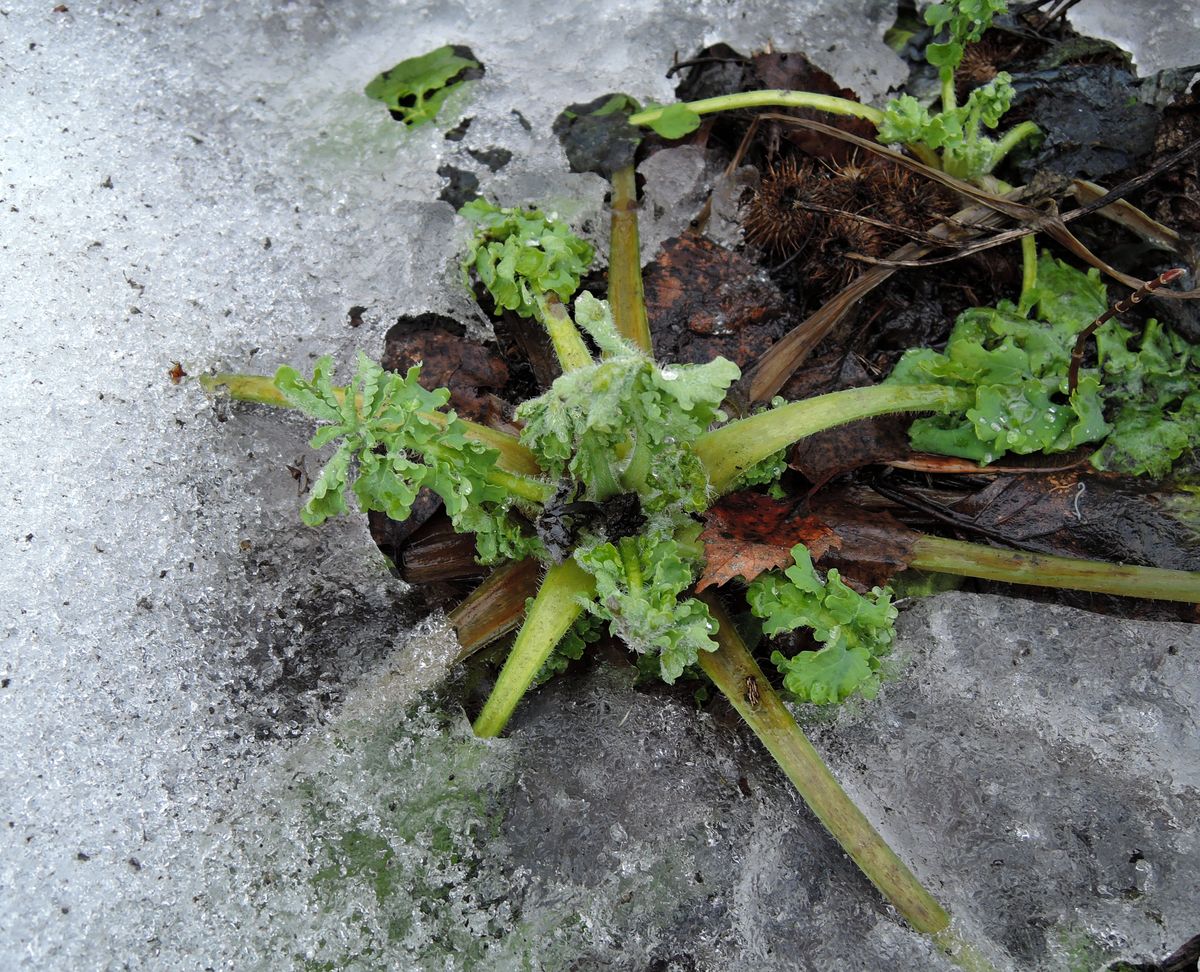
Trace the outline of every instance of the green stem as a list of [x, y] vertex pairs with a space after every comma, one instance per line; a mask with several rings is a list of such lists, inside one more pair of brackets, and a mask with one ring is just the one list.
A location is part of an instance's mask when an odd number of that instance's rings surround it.
[[1021, 295], [1019, 301], [1018, 312], [1027, 318], [1036, 300], [1036, 295], [1038, 260], [1037, 248], [1035, 235], [1031, 233], [1021, 238], [1022, 260], [1023, 269]]
[[1026, 121], [1015, 126], [997, 141], [994, 159], [994, 165], [998, 164], [1009, 152], [1025, 139], [1042, 134], [1040, 129], [1034, 122]]
[[[276, 387], [272, 377], [229, 373], [202, 375], [199, 379], [200, 386], [209, 394], [225, 393], [235, 400], [286, 408], [292, 407]], [[466, 427], [466, 434], [469, 438], [495, 449], [500, 453], [498, 466], [506, 471], [525, 476], [538, 476], [542, 472], [532, 453], [522, 445], [515, 436], [472, 422], [460, 419]], [[449, 419], [443, 414], [438, 412], [420, 413], [423, 419], [444, 427]], [[337, 387], [333, 390], [340, 399], [345, 393], [345, 388]]]
[[621, 480], [626, 490], [640, 492], [644, 489], [647, 477], [651, 468], [652, 456], [649, 444], [649, 437], [639, 430], [635, 435], [635, 440], [633, 452], [625, 468], [621, 474]]
[[635, 599], [640, 597], [643, 587], [643, 579], [640, 560], [638, 554], [636, 538], [630, 537], [623, 537], [619, 542], [619, 548], [631, 598]]
[[932, 536], [923, 536], [915, 542], [909, 562], [911, 567], [927, 570], [1006, 582], [1189, 603], [1200, 603], [1200, 572], [1121, 565], [1056, 556], [1000, 549]]
[[942, 111], [953, 111], [957, 106], [956, 89], [954, 79], [953, 71], [949, 69], [941, 69], [940, 73], [941, 85], [941, 105]]
[[848, 422], [890, 413], [925, 411], [944, 413], [964, 410], [974, 403], [974, 392], [931, 385], [891, 385], [886, 384], [840, 391], [789, 404], [736, 421], [698, 437], [693, 449], [705, 466], [712, 486], [718, 493], [727, 492], [746, 469], [799, 439]]
[[559, 298], [554, 293], [537, 295], [538, 318], [547, 331], [564, 373], [591, 365], [592, 358], [576, 326]]
[[550, 568], [528, 612], [494, 688], [474, 724], [474, 732], [481, 737], [495, 737], [503, 730], [517, 705], [559, 641], [583, 610], [576, 598], [592, 593], [594, 583], [593, 578], [579, 567], [571, 558], [561, 564]]
[[634, 168], [631, 164], [616, 171], [612, 176], [611, 225], [608, 298], [617, 330], [647, 354], [653, 354], [651, 335], [644, 302], [637, 209], [636, 176]]
[[508, 472], [499, 468], [492, 468], [487, 474], [486, 478], [488, 483], [498, 486], [516, 497], [531, 502], [543, 505], [549, 501], [554, 493], [554, 487], [544, 482], [518, 474]]
[[613, 468], [614, 457], [609, 450], [595, 445], [582, 445], [577, 453], [576, 466], [579, 470], [579, 478], [586, 484], [590, 497], [598, 503], [622, 492], [622, 486]]
[[[275, 385], [272, 377], [267, 376], [230, 373], [219, 373], [214, 375], [201, 375], [198, 380], [204, 391], [210, 395], [224, 394], [235, 400], [286, 408], [292, 407]], [[344, 388], [335, 389], [340, 399], [344, 394]]]
[[[838, 783], [777, 694], [745, 646], [718, 599], [710, 594], [700, 595], [719, 625], [715, 637], [719, 645], [717, 652], [700, 652], [698, 663], [759, 738], [813, 812], [871, 882], [914, 929], [933, 938], [961, 967], [982, 972], [992, 966], [951, 929], [949, 915], [896, 855]], [[748, 699], [747, 686], [752, 678], [757, 685], [757, 700]]]
[[[754, 107], [784, 107], [816, 109], [834, 114], [865, 119], [878, 126], [883, 121], [883, 113], [877, 109], [851, 100], [833, 96], [801, 91], [773, 90], [759, 90], [715, 97], [684, 103], [686, 108], [699, 115], [723, 111]], [[645, 110], [629, 117], [630, 124], [646, 125], [659, 119], [663, 113], [662, 107]]]

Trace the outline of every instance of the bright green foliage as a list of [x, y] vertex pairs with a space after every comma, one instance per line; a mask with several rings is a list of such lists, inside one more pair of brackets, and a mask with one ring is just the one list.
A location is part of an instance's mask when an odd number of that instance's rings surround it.
[[1153, 319], [1147, 323], [1135, 353], [1128, 346], [1133, 333], [1117, 325], [1098, 343], [1101, 365], [1106, 385], [1105, 392], [1114, 404], [1113, 431], [1091, 461], [1100, 469], [1162, 477], [1170, 473], [1173, 463], [1187, 451], [1200, 448], [1200, 345], [1189, 345], [1180, 335], [1166, 331]]
[[458, 213], [476, 225], [475, 235], [461, 264], [464, 283], [470, 288], [472, 269], [492, 296], [497, 315], [504, 309], [513, 310], [524, 318], [538, 314], [538, 296], [553, 293], [567, 302], [578, 289], [581, 276], [587, 272], [594, 254], [592, 246], [572, 234], [567, 224], [536, 209], [500, 208], [481, 198], [466, 204]]
[[763, 621], [763, 631], [770, 636], [807, 626], [823, 647], [816, 651], [803, 651], [790, 659], [777, 650], [770, 657], [784, 677], [784, 688], [799, 700], [822, 704], [837, 703], [856, 693], [872, 699], [878, 690], [880, 658], [890, 652], [894, 636], [893, 623], [897, 613], [888, 591], [875, 587], [867, 597], [848, 587], [833, 568], [822, 582], [805, 547], [798, 543], [791, 551], [795, 564], [784, 571], [771, 571], [760, 575], [750, 586], [747, 595], [751, 611]]
[[1083, 370], [1075, 393], [1067, 400], [1069, 361], [1077, 335], [1107, 308], [1107, 296], [1097, 270], [1085, 274], [1043, 253], [1039, 261], [1033, 318], [1024, 318], [1010, 302], [1003, 301], [995, 308], [970, 308], [958, 318], [944, 353], [922, 348], [907, 351], [887, 381], [904, 384], [940, 384], [975, 390], [975, 405], [962, 416], [949, 415], [918, 419], [909, 429], [913, 448], [989, 463], [1008, 453], [1065, 452], [1087, 443], [1105, 441], [1092, 460], [1100, 468], [1162, 476], [1185, 450], [1200, 445], [1200, 349], [1150, 322], [1135, 350], [1129, 347], [1133, 334], [1112, 321], [1097, 331], [1100, 370]]
[[589, 499], [604, 499], [613, 489], [616, 474], [611, 465], [619, 453], [632, 447], [628, 464], [639, 463], [626, 485], [640, 494], [643, 510], [651, 514], [669, 507], [693, 512], [707, 506], [707, 476], [688, 445], [714, 421], [730, 384], [740, 375], [737, 366], [721, 357], [704, 365], [670, 365], [662, 367], [617, 334], [607, 304], [584, 293], [576, 303], [576, 322], [590, 334], [605, 356], [600, 362], [562, 374], [546, 393], [519, 406], [516, 417], [524, 423], [521, 440], [553, 479], [568, 475], [586, 485]]
[[953, 75], [961, 62], [967, 44], [979, 40], [996, 15], [1006, 10], [1006, 0], [949, 0], [928, 7], [924, 19], [944, 41], [929, 43], [926, 48], [926, 59], [939, 69], [943, 93], [942, 111], [933, 113], [909, 94], [890, 101], [879, 126], [878, 140], [886, 144], [922, 145], [941, 154], [942, 166], [946, 172], [961, 179], [970, 180], [990, 173], [1009, 148], [984, 134], [984, 129], [995, 129], [1011, 105], [1014, 94], [1010, 75], [1002, 71], [989, 83], [971, 91], [965, 104], [957, 107], [954, 102]]
[[423, 55], [405, 60], [378, 75], [367, 85], [365, 92], [368, 97], [383, 102], [390, 110], [400, 114], [402, 123], [410, 128], [434, 120], [448, 97], [463, 85], [464, 81], [450, 82], [468, 68], [480, 68], [479, 62], [458, 55], [451, 46], [444, 46]]
[[787, 495], [779, 480], [788, 467], [789, 447], [775, 453], [745, 470], [737, 481], [735, 489], [744, 489], [759, 486], [767, 487], [766, 492], [775, 499], [783, 499]]
[[684, 103], [674, 103], [664, 106], [651, 103], [646, 106], [645, 111], [661, 109], [661, 113], [655, 120], [645, 123], [653, 130], [662, 137], [669, 139], [678, 139], [697, 129], [701, 123], [701, 116]]
[[279, 368], [274, 384], [291, 405], [325, 422], [310, 442], [315, 449], [341, 439], [338, 448], [315, 481], [301, 516], [306, 524], [316, 526], [329, 517], [347, 511], [347, 493], [352, 489], [362, 510], [377, 510], [398, 521], [408, 518], [419, 488], [427, 485], [442, 498], [456, 530], [475, 533], [480, 561], [487, 564], [503, 558], [518, 558], [541, 552], [539, 540], [525, 536], [509, 515], [516, 501], [508, 491], [488, 481], [499, 453], [467, 437], [465, 425], [452, 412], [441, 413], [450, 396], [446, 388], [429, 392], [418, 383], [420, 367], [412, 367], [405, 376], [387, 372], [360, 352], [357, 373], [344, 395], [332, 383], [332, 359], [324, 356], [316, 363], [312, 380], [304, 379], [291, 367]]
[[[566, 671], [570, 662], [581, 660], [587, 646], [595, 642], [602, 636], [603, 621], [594, 615], [584, 612], [566, 632], [531, 683], [530, 688], [540, 686], [557, 675]], [[526, 614], [533, 599], [526, 600]]]
[[943, 42], [927, 44], [926, 57], [930, 64], [938, 67], [943, 81], [949, 80], [961, 62], [968, 43], [978, 41], [991, 24], [995, 16], [1004, 12], [1007, 7], [1006, 0], [948, 0], [929, 6], [924, 13], [925, 22], [933, 28], [936, 34], [945, 29], [947, 39]]
[[879, 141], [886, 143], [923, 144], [942, 153], [943, 166], [948, 173], [963, 179], [970, 179], [989, 173], [1003, 156], [998, 142], [982, 133], [983, 128], [994, 129], [1011, 104], [1014, 92], [1009, 74], [1001, 72], [988, 84], [973, 90], [964, 105], [932, 113], [909, 94], [889, 101], [878, 134]]
[[596, 578], [596, 596], [584, 604], [587, 611], [610, 623], [610, 631], [638, 653], [657, 657], [662, 680], [672, 684], [688, 666], [696, 663], [699, 651], [715, 651], [718, 646], [711, 636], [717, 629], [706, 605], [693, 598], [679, 600], [679, 594], [692, 584], [695, 574], [694, 557], [669, 534], [651, 529], [636, 537], [625, 537], [616, 543], [600, 542], [577, 548], [574, 555], [577, 563]]

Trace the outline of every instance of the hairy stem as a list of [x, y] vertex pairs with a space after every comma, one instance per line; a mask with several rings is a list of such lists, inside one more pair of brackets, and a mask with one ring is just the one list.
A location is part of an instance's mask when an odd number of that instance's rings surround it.
[[[225, 393], [235, 400], [286, 408], [292, 407], [275, 386], [273, 378], [265, 376], [225, 373], [213, 375], [203, 375], [198, 379], [203, 389], [210, 394]], [[467, 437], [497, 450], [500, 454], [498, 465], [506, 471], [525, 476], [538, 476], [542, 472], [532, 453], [521, 444], [515, 436], [466, 420], [461, 420], [466, 427]], [[424, 419], [443, 426], [447, 423], [447, 417], [440, 413], [421, 413]], [[335, 393], [340, 397], [344, 396], [345, 388], [335, 388]]]
[[1020, 122], [998, 140], [993, 163], [997, 164], [1022, 141], [1041, 134], [1041, 129], [1031, 121]]
[[718, 494], [727, 491], [748, 468], [801, 438], [856, 420], [885, 414], [916, 411], [951, 412], [968, 409], [974, 400], [973, 392], [931, 385], [889, 385], [885, 384], [836, 392], [789, 404], [736, 421], [698, 437], [694, 449], [706, 468], [710, 483]]
[[554, 293], [537, 295], [538, 317], [548, 333], [563, 372], [575, 370], [592, 364], [592, 358], [576, 326], [559, 298]]
[[583, 610], [576, 598], [591, 593], [594, 583], [593, 578], [579, 567], [571, 558], [561, 564], [550, 568], [528, 612], [494, 688], [474, 724], [474, 732], [481, 737], [495, 737], [503, 730], [517, 705], [559, 641]]
[[617, 330], [647, 354], [653, 354], [652, 341], [644, 302], [637, 208], [635, 167], [631, 164], [616, 171], [612, 176], [611, 227], [608, 298]]
[[1200, 603], [1200, 572], [1122, 565], [987, 547], [982, 545], [931, 536], [922, 536], [914, 542], [909, 563], [914, 568], [1006, 582], [1189, 603]]
[[542, 566], [535, 558], [528, 558], [521, 561], [511, 562], [497, 568], [462, 602], [447, 617], [455, 631], [460, 647], [454, 663], [461, 662], [488, 643], [516, 627], [524, 614], [527, 599], [536, 595]]
[[1021, 293], [1018, 306], [1018, 312], [1027, 318], [1036, 300], [1037, 270], [1038, 256], [1035, 235], [1031, 233], [1021, 238], [1022, 260], [1022, 282]]
[[[710, 593], [700, 596], [719, 625], [715, 637], [719, 645], [717, 652], [700, 652], [699, 664], [759, 738], [819, 820], [886, 899], [915, 930], [930, 936], [965, 969], [986, 970], [991, 965], [951, 931], [949, 915], [896, 855], [838, 783], [776, 693], [745, 646], [718, 599]], [[756, 695], [746, 691], [751, 679], [758, 691]]]
[[634, 447], [630, 459], [621, 474], [621, 480], [624, 487], [629, 491], [640, 492], [644, 489], [647, 477], [651, 469], [652, 455], [649, 443], [649, 437], [640, 431], [635, 434]]
[[641, 596], [643, 585], [643, 580], [640, 561], [638, 555], [636, 539], [632, 537], [623, 537], [619, 542], [619, 547], [631, 597], [636, 599]]
[[954, 80], [953, 71], [948, 69], [942, 69], [940, 73], [941, 83], [941, 105], [942, 111], [953, 111], [957, 106], [956, 88]]
[[[686, 103], [685, 107], [699, 115], [737, 109], [756, 107], [784, 107], [816, 109], [834, 114], [865, 119], [878, 126], [882, 122], [883, 113], [877, 109], [851, 100], [833, 96], [801, 91], [773, 90], [759, 90], [714, 97]], [[645, 125], [657, 120], [663, 113], [663, 108], [653, 108], [631, 115], [628, 121], [635, 125]]]

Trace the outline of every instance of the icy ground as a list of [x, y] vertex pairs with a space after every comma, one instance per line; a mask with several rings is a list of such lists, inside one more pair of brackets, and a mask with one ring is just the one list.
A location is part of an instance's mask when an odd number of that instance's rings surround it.
[[[596, 212], [604, 187], [568, 173], [548, 127], [562, 105], [621, 88], [643, 98], [670, 98], [664, 66], [710, 42], [803, 49], [845, 83], [876, 99], [903, 73], [879, 40], [891, 9], [877, 0], [739, 4], [658, 0], [595, 4], [337, 3], [44, 3], [0, 4], [0, 432], [9, 460], [3, 468], [0, 690], [0, 967], [38, 969], [739, 969], [752, 958], [777, 969], [936, 968], [813, 823], [769, 763], [736, 731], [599, 674], [546, 691], [523, 712], [512, 738], [487, 745], [472, 740], [458, 709], [427, 694], [444, 676], [453, 642], [436, 622], [420, 623], [356, 518], [310, 532], [295, 518], [306, 425], [279, 413], [215, 410], [192, 383], [169, 384], [168, 368], [256, 370], [378, 348], [398, 314], [435, 309], [470, 316], [450, 270], [461, 231], [439, 193], [441, 164], [470, 168], [507, 203], [538, 199], [569, 215]], [[1195, 932], [1197, 814], [1195, 629], [1128, 625], [1011, 602], [947, 597], [918, 608], [904, 622], [916, 676], [819, 735], [836, 769], [948, 905], [1020, 967], [1064, 967], [1066, 955], [1161, 954]], [[408, 135], [360, 91], [373, 72], [446, 42], [469, 44], [488, 67], [464, 111], [476, 119], [460, 144], [431, 127]], [[1058, 654], [1081, 656], [1079, 682], [1067, 688], [1037, 670]], [[1121, 4], [1122, 27], [1143, 50], [1160, 23]], [[507, 148], [514, 159], [494, 175], [467, 152]], [[351, 305], [368, 307], [359, 329], [346, 323]], [[1193, 52], [1200, 29], [1171, 38]], [[687, 186], [653, 185], [668, 200]]]

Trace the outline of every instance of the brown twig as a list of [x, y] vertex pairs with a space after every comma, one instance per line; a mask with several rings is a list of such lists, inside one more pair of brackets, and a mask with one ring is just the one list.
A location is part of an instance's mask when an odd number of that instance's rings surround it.
[[1174, 268], [1164, 272], [1154, 279], [1143, 284], [1130, 297], [1116, 302], [1079, 334], [1071, 354], [1068, 382], [1068, 393], [1073, 395], [1077, 387], [1079, 372], [1088, 339], [1099, 327], [1116, 316], [1126, 312], [1159, 288], [1174, 281], [1185, 273], [1185, 268]]
[[[1114, 268], [1097, 256], [1070, 232], [1065, 224], [1105, 207], [1131, 193], [1200, 149], [1200, 137], [1143, 173], [1125, 182], [1088, 204], [1061, 215], [1049, 199], [1045, 210], [986, 191], [870, 141], [819, 122], [783, 115], [763, 114], [763, 118], [811, 129], [852, 143], [921, 174], [984, 206], [1010, 217], [1023, 225], [962, 248], [947, 256], [909, 259], [895, 259], [859, 257], [860, 261], [880, 266], [917, 268], [951, 262], [977, 252], [1017, 240], [1032, 233], [1043, 232], [1076, 256], [1132, 289], [1140, 288], [1142, 281]], [[1172, 299], [1200, 299], [1200, 289], [1169, 293]]]

